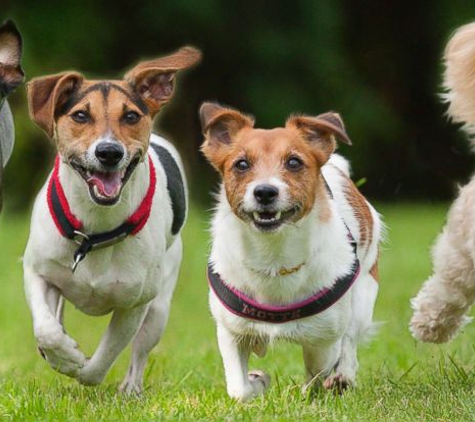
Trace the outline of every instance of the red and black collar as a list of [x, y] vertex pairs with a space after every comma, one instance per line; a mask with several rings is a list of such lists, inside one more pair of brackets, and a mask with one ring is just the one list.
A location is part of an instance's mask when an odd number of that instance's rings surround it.
[[150, 177], [149, 187], [145, 196], [138, 208], [125, 222], [116, 228], [110, 231], [100, 233], [88, 234], [84, 232], [83, 224], [72, 212], [59, 179], [60, 158], [58, 154], [56, 158], [54, 169], [48, 185], [47, 198], [48, 205], [51, 216], [55, 224], [62, 236], [75, 241], [79, 245], [74, 254], [72, 268], [73, 273], [76, 270], [77, 266], [86, 256], [91, 250], [98, 249], [110, 246], [123, 240], [128, 236], [137, 234], [145, 225], [150, 215], [156, 184], [156, 172], [151, 158], [149, 155]]

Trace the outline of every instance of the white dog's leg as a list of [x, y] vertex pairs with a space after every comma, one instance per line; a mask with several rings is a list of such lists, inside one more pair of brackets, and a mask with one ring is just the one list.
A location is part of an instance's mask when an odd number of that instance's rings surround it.
[[77, 377], [79, 382], [85, 385], [98, 385], [104, 378], [122, 350], [127, 346], [136, 334], [142, 324], [147, 311], [149, 304], [148, 304], [129, 309], [118, 309], [114, 311], [111, 320], [107, 329], [101, 340], [99, 345], [93, 355], [86, 363], [80, 371]]
[[[51, 311], [57, 320], [63, 325], [64, 315], [64, 299], [61, 295], [61, 291], [51, 284], [46, 292], [46, 301]], [[64, 331], [64, 325], [63, 328]]]
[[[473, 251], [472, 243], [466, 245], [464, 234], [460, 231], [467, 225], [460, 223], [457, 228], [455, 219], [449, 219], [447, 226], [439, 237], [433, 251], [434, 273], [424, 284], [416, 297], [412, 299], [411, 304], [414, 311], [410, 324], [410, 329], [414, 337], [420, 341], [438, 343], [450, 341], [462, 326], [470, 320], [465, 315], [475, 300], [475, 291], [474, 287], [475, 276], [473, 259], [467, 250], [467, 246]], [[459, 217], [455, 213], [450, 216]], [[460, 198], [456, 201], [460, 202]]]
[[164, 302], [161, 298], [157, 297], [151, 303], [144, 321], [133, 342], [131, 363], [129, 367], [128, 372], [119, 390], [127, 394], [135, 393], [139, 395], [142, 391], [144, 369], [150, 352], [159, 341], [165, 328], [168, 318], [170, 306], [170, 302]]
[[167, 324], [169, 313], [172, 294], [178, 277], [182, 256], [182, 243], [180, 238], [178, 238], [168, 250], [163, 262], [163, 275], [164, 285], [167, 286], [163, 294], [156, 297], [151, 303], [144, 321], [133, 342], [131, 363], [127, 374], [120, 388], [120, 390], [127, 394], [135, 393], [140, 394], [142, 390], [144, 369], [150, 352], [159, 341]]
[[335, 367], [334, 373], [328, 376], [323, 383], [324, 388], [340, 393], [350, 387], [354, 386], [358, 367], [357, 352], [357, 345], [355, 339], [348, 335], [346, 335], [342, 338], [341, 345], [341, 352], [340, 357]]
[[56, 287], [50, 285], [37, 274], [29, 267], [25, 265], [24, 272], [26, 297], [33, 319], [34, 334], [41, 352], [52, 368], [62, 373], [73, 377], [77, 376], [78, 372], [85, 362], [85, 356], [78, 348], [77, 343], [65, 333], [60, 321], [62, 312], [60, 309], [57, 316], [60, 295]]
[[223, 362], [224, 366], [228, 395], [233, 398], [241, 401], [245, 401], [263, 393], [270, 386], [270, 377], [262, 371], [256, 370], [248, 372], [248, 361], [251, 351], [251, 345], [249, 341], [241, 339], [232, 333], [222, 325], [218, 323], [217, 328], [217, 332], [218, 344]]
[[328, 377], [324, 382], [323, 386], [327, 389], [333, 389], [337, 392], [341, 392], [347, 388], [355, 386], [356, 374], [359, 366], [357, 356], [357, 344], [359, 340], [369, 337], [373, 328], [372, 317], [379, 286], [376, 280], [369, 273], [365, 274], [361, 274], [351, 291], [352, 297], [352, 311], [350, 323], [341, 343], [341, 353], [333, 374]]
[[310, 388], [320, 387], [322, 380], [328, 377], [340, 358], [341, 344], [341, 340], [332, 343], [306, 344], [302, 344], [304, 362], [307, 374], [307, 380], [302, 390], [305, 394]]

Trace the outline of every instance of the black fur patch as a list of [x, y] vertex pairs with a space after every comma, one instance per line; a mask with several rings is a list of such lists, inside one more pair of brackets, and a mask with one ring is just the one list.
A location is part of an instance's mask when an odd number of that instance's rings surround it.
[[169, 151], [163, 147], [157, 144], [151, 143], [151, 146], [157, 155], [163, 167], [167, 177], [167, 188], [171, 200], [173, 215], [172, 234], [175, 235], [180, 231], [184, 223], [186, 214], [186, 197], [183, 179], [177, 163]]

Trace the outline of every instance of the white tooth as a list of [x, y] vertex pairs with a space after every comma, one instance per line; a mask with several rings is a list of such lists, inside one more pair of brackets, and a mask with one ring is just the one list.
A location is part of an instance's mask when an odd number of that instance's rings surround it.
[[258, 212], [253, 212], [253, 216], [254, 220], [259, 221], [260, 221], [259, 215]]
[[281, 216], [282, 213], [279, 211], [274, 218], [274, 220], [280, 220]]

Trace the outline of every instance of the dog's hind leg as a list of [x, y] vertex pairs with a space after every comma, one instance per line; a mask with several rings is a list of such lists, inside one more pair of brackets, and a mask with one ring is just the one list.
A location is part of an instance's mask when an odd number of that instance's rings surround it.
[[97, 348], [93, 355], [80, 370], [77, 377], [78, 381], [85, 385], [97, 385], [102, 381], [117, 358], [122, 351], [130, 342], [134, 337], [140, 328], [144, 320], [148, 308], [148, 304], [128, 309], [116, 309], [113, 313], [110, 323]]
[[126, 376], [119, 389], [126, 394], [140, 394], [142, 390], [144, 369], [150, 352], [158, 343], [164, 331], [168, 320], [171, 298], [178, 277], [182, 256], [182, 246], [181, 239], [178, 238], [168, 250], [164, 260], [163, 284], [168, 286], [161, 295], [156, 297], [150, 304], [146, 317], [139, 331], [133, 341], [131, 362]]
[[[466, 222], [471, 220], [458, 221], [459, 214], [452, 212], [447, 226], [439, 237], [433, 251], [434, 273], [424, 284], [416, 297], [412, 299], [411, 304], [414, 311], [410, 324], [410, 330], [416, 339], [426, 342], [440, 343], [450, 341], [462, 326], [470, 320], [465, 315], [475, 300], [475, 275], [473, 259], [473, 233], [462, 233], [466, 228]], [[472, 237], [471, 242], [466, 238]]]
[[374, 276], [370, 273], [360, 275], [351, 292], [352, 296], [352, 311], [350, 323], [347, 330], [342, 339], [341, 344], [340, 356], [332, 374], [327, 377], [323, 383], [323, 387], [334, 391], [340, 393], [348, 388], [356, 385], [356, 374], [359, 366], [357, 356], [357, 346], [358, 342], [371, 334], [373, 327], [373, 311], [379, 286]]
[[312, 390], [321, 387], [322, 383], [322, 380], [329, 376], [331, 372], [337, 363], [340, 355], [341, 341], [335, 341], [337, 342], [322, 343], [320, 342], [316, 344], [310, 343], [304, 343], [302, 346], [304, 363], [307, 375], [306, 383], [304, 385], [302, 391], [305, 394], [308, 390]]
[[147, 314], [143, 323], [133, 342], [131, 362], [126, 376], [119, 389], [122, 392], [126, 394], [140, 394], [142, 391], [144, 369], [150, 352], [159, 341], [165, 328], [168, 318], [170, 303], [164, 300], [160, 297], [156, 297], [152, 302], [149, 307]]

